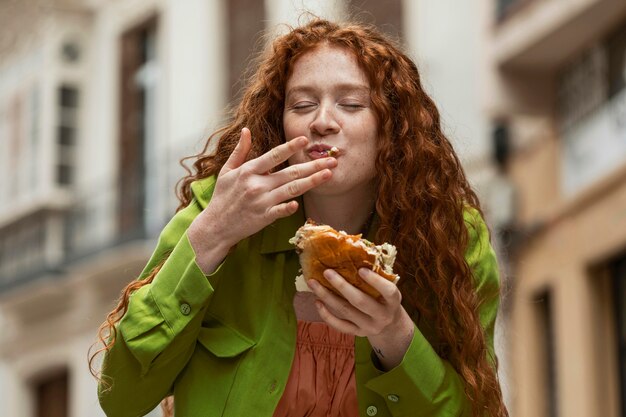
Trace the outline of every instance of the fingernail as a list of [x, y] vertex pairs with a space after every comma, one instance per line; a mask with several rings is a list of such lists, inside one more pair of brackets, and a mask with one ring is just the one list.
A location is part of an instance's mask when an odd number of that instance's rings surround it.
[[312, 279], [308, 281], [307, 284], [312, 290], [318, 289], [319, 283], [315, 280]]
[[327, 158], [326, 161], [326, 165], [329, 167], [334, 167], [336, 164], [336, 159], [332, 158]]
[[367, 275], [368, 271], [368, 270], [364, 268], [360, 268], [358, 271], [359, 276], [364, 277]]

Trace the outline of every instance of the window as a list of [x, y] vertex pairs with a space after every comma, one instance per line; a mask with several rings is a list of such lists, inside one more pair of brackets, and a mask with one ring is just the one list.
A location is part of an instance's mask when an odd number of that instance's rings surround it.
[[39, 380], [34, 383], [35, 409], [35, 417], [69, 417], [69, 377], [66, 369], [48, 376]]
[[553, 321], [553, 305], [552, 295], [550, 290], [544, 290], [537, 295], [534, 300], [534, 306], [537, 325], [537, 339], [540, 344], [540, 355], [541, 361], [538, 368], [543, 371], [543, 376], [540, 382], [542, 390], [545, 394], [542, 415], [550, 417], [558, 417], [557, 400], [557, 387], [555, 361], [554, 328]]
[[599, 107], [607, 100], [608, 94], [607, 71], [607, 55], [605, 45], [597, 45], [564, 70], [559, 78], [558, 85], [558, 104], [560, 124], [563, 129], [567, 129]]
[[264, 1], [252, 0], [231, 0], [227, 2], [229, 47], [228, 48], [229, 70], [229, 98], [232, 100], [239, 98], [239, 92], [243, 88], [242, 79], [242, 75], [246, 73], [246, 67], [249, 58], [253, 52], [260, 52], [254, 48], [260, 49], [262, 45], [256, 41], [264, 29], [265, 13], [265, 8]]
[[586, 51], [577, 59], [562, 71], [558, 80], [558, 106], [561, 126], [566, 129], [620, 93], [626, 86], [626, 25], [624, 25], [607, 38], [592, 48]]
[[499, 22], [503, 21], [534, 0], [496, 0], [496, 20]]
[[403, 37], [403, 27], [402, 23], [403, 13], [402, 0], [383, 1], [373, 0], [351, 0], [350, 8], [352, 13], [360, 18], [368, 19], [382, 31], [394, 37], [399, 39]]
[[618, 167], [622, 166], [626, 157], [626, 90], [626, 24], [619, 30], [582, 54], [579, 58], [558, 76], [558, 122], [562, 137], [562, 169], [561, 178], [564, 195], [572, 195], [615, 171]]
[[120, 114], [120, 120], [118, 184], [118, 227], [120, 239], [125, 240], [143, 236], [144, 230], [147, 180], [146, 175], [146, 155], [150, 154], [149, 148], [154, 147], [156, 121], [157, 23], [156, 16], [129, 30], [121, 36]]
[[608, 59], [609, 93], [610, 97], [614, 97], [616, 95], [626, 87], [626, 25], [608, 39]]
[[619, 380], [620, 382], [619, 393], [621, 400], [622, 417], [626, 417], [626, 256], [615, 263], [613, 268], [616, 322], [617, 326], [616, 338], [618, 345]]
[[70, 186], [75, 183], [76, 149], [76, 140], [78, 125], [79, 91], [75, 86], [67, 85], [61, 85], [57, 92], [58, 120], [56, 133], [57, 151], [56, 180], [58, 185], [65, 186]]

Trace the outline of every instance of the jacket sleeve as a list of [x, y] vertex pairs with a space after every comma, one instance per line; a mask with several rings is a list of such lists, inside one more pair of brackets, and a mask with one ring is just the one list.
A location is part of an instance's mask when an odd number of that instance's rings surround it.
[[174, 381], [192, 355], [204, 313], [213, 293], [219, 270], [206, 277], [198, 266], [186, 232], [191, 222], [199, 213], [201, 209], [195, 199], [189, 206], [176, 214], [161, 233], [156, 249], [140, 277], [144, 278], [158, 265], [165, 261], [151, 284], [145, 285], [131, 295], [127, 311], [117, 326], [117, 336], [114, 345], [105, 355], [102, 368], [102, 378], [98, 388], [100, 404], [108, 417], [131, 417], [142, 416], [154, 408], [170, 391]]
[[[464, 382], [448, 361], [441, 359], [416, 325], [413, 339], [400, 365], [385, 373], [381, 372], [366, 383], [367, 387], [381, 396], [385, 401], [388, 409], [394, 417], [442, 417], [471, 416], [471, 408], [464, 392]], [[495, 321], [499, 302], [499, 276], [496, 258], [489, 240], [489, 233], [483, 220], [476, 210], [468, 209], [465, 214], [465, 220], [468, 225], [469, 243], [465, 257], [473, 273], [480, 301], [479, 316], [481, 324], [484, 329], [491, 362], [494, 358], [493, 341]]]

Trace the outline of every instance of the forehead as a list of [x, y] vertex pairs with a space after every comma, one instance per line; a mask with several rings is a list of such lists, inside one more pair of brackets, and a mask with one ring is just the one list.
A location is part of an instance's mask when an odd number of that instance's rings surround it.
[[364, 87], [369, 89], [369, 82], [365, 73], [359, 65], [354, 53], [346, 48], [328, 45], [323, 45], [305, 53], [297, 59], [293, 65], [291, 73], [287, 81], [286, 87], [287, 91], [294, 88], [305, 87], [320, 87], [336, 85], [355, 85]]

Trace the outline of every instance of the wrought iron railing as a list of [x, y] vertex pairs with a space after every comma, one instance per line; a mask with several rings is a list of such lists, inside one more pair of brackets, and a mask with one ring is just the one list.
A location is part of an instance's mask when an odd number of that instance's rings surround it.
[[[178, 165], [178, 160], [171, 156], [154, 165], [161, 171], [166, 170], [166, 175], [161, 175], [158, 184], [147, 179], [132, 195], [122, 195], [122, 191], [129, 187], [121, 187], [117, 179], [90, 184], [80, 189], [66, 190], [65, 196], [69, 196], [69, 200], [62, 202], [54, 201], [34, 207], [26, 214], [15, 216], [15, 220], [0, 225], [0, 292], [44, 277], [62, 273], [68, 265], [80, 259], [85, 259], [102, 251], [133, 240], [155, 238], [163, 226], [170, 218], [176, 205], [173, 186], [184, 171]], [[144, 206], [138, 208], [132, 204], [119, 204], [133, 200]], [[133, 210], [130, 223], [124, 210]], [[172, 152], [167, 155], [181, 155], [183, 152]]]

